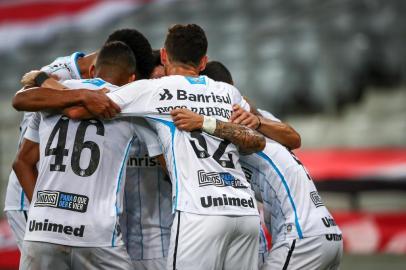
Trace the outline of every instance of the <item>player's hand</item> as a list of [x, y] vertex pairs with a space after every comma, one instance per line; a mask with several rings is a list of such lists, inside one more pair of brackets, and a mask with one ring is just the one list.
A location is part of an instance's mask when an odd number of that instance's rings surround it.
[[233, 108], [233, 112], [229, 120], [231, 122], [235, 124], [239, 124], [244, 125], [250, 128], [254, 129], [258, 128], [259, 124], [260, 124], [259, 119], [257, 116], [251, 113], [246, 111], [243, 109], [238, 105], [234, 105]]
[[103, 89], [95, 91], [93, 90], [86, 90], [82, 89], [84, 90], [83, 95], [83, 104], [88, 111], [93, 115], [99, 118], [110, 119], [117, 115], [121, 110], [119, 106], [115, 103], [105, 94], [109, 91], [107, 89]]
[[203, 116], [195, 113], [187, 109], [175, 109], [170, 112], [170, 113], [174, 122], [174, 123], [178, 129], [186, 131], [192, 131], [201, 129], [203, 125]]
[[25, 74], [24, 74], [21, 80], [22, 85], [27, 87], [31, 87], [35, 86], [35, 79], [37, 76], [41, 71], [37, 70], [33, 70], [29, 72]]

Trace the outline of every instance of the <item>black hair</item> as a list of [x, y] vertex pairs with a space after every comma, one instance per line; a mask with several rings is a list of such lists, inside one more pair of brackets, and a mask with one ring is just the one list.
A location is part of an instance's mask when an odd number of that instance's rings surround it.
[[153, 49], [152, 53], [154, 60], [154, 67], [161, 65], [162, 65], [160, 53], [160, 50], [158, 49], [154, 50]]
[[185, 25], [177, 24], [168, 29], [168, 31], [165, 42], [165, 46], [168, 56], [168, 58], [172, 61], [197, 67], [202, 59], [206, 54], [208, 45], [207, 39], [204, 31], [201, 27], [195, 24], [189, 24]]
[[232, 76], [229, 70], [221, 62], [217, 61], [211, 61], [209, 62], [208, 62], [204, 70], [200, 72], [201, 75], [205, 75], [214, 80], [224, 82], [229, 84], [233, 84], [233, 81]]
[[101, 49], [98, 54], [97, 60], [95, 65], [96, 69], [106, 65], [110, 66], [114, 66], [118, 71], [125, 71], [130, 75], [135, 74], [136, 70], [136, 60], [134, 55], [132, 51], [129, 46], [124, 43], [120, 41], [114, 41], [105, 44]]
[[152, 49], [150, 44], [147, 38], [143, 34], [138, 31], [134, 29], [120, 29], [110, 34], [106, 42], [106, 43], [114, 41], [121, 41], [128, 45], [131, 49], [135, 57], [136, 61], [136, 71], [137, 79], [145, 79], [149, 78], [154, 68], [154, 59], [152, 55]]

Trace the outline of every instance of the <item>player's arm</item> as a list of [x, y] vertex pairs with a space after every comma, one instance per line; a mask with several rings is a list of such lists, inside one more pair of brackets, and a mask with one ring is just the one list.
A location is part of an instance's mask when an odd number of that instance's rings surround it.
[[38, 173], [36, 165], [39, 160], [39, 144], [28, 139], [24, 139], [20, 147], [16, 157], [13, 163], [13, 169], [29, 201], [31, 202]]
[[12, 101], [14, 108], [19, 111], [29, 111], [52, 110], [62, 110], [68, 107], [77, 106], [82, 106], [88, 110], [93, 116], [105, 118], [111, 118], [121, 111], [119, 106], [113, 102], [110, 98], [105, 95], [106, 89], [98, 90], [79, 89], [74, 91], [70, 90], [64, 90], [54, 91], [57, 89], [41, 87], [36, 87], [17, 92]]
[[261, 134], [250, 128], [229, 122], [224, 122], [210, 117], [206, 117], [195, 113], [187, 109], [176, 109], [171, 111], [171, 115], [178, 129], [187, 131], [202, 130], [217, 137], [227, 140], [239, 147], [240, 152], [244, 154], [251, 154], [263, 150], [265, 146], [265, 138]]
[[238, 105], [234, 105], [233, 109], [233, 113], [230, 119], [231, 122], [237, 124], [245, 125], [258, 131], [267, 137], [272, 139], [276, 141], [290, 149], [295, 149], [301, 147], [301, 138], [298, 132], [289, 125], [285, 123], [266, 118], [260, 114], [252, 104], [250, 104], [251, 112], [246, 111]]

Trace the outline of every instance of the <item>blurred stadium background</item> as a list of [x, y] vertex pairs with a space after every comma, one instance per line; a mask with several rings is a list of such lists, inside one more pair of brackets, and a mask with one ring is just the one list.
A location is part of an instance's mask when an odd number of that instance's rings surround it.
[[[297, 129], [302, 137], [302, 148], [297, 152], [313, 176], [327, 205], [334, 214], [344, 233], [346, 253], [344, 257], [342, 269], [406, 269], [406, 37], [406, 1], [401, 0], [203, 0], [115, 0], [0, 0], [0, 205], [2, 209], [11, 163], [15, 155], [21, 115], [12, 109], [10, 99], [18, 88], [21, 75], [32, 69], [37, 69], [59, 56], [68, 55], [75, 51], [91, 52], [98, 49], [110, 33], [119, 28], [136, 28], [146, 35], [154, 48], [161, 48], [168, 26], [176, 23], [197, 23], [205, 29], [209, 40], [209, 58], [224, 62], [230, 69], [238, 88], [261, 108], [267, 109]], [[0, 267], [12, 269], [18, 256], [6, 220], [0, 221]]]

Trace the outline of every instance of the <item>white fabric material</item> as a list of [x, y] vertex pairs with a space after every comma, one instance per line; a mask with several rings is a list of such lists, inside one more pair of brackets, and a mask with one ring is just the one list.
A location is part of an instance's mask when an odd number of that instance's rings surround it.
[[[291, 239], [279, 242], [274, 245], [261, 269], [262, 270], [286, 269], [293, 270], [335, 270], [339, 269], [340, 263], [343, 253], [343, 244], [342, 240], [327, 240], [326, 234], [319, 236], [300, 239]], [[295, 241], [294, 246], [293, 241]]]
[[6, 211], [6, 216], [9, 224], [12, 231], [18, 247], [20, 251], [22, 251], [22, 247], [24, 236], [26, 224], [26, 219], [25, 215], [28, 215], [27, 211], [21, 210], [23, 211], [17, 210], [9, 210], [11, 211]]
[[[72, 79], [80, 79], [80, 71], [78, 70], [77, 59], [84, 56], [84, 54], [80, 52], [76, 52], [72, 54], [73, 55], [58, 58], [50, 64], [45, 66], [40, 69], [50, 75], [56, 75], [62, 81]], [[7, 188], [4, 211], [11, 210], [29, 210], [29, 202], [23, 191], [21, 186], [17, 178], [13, 172], [11, 172]], [[24, 112], [23, 118], [20, 124], [20, 131], [18, 147], [19, 147], [25, 135], [28, 125], [33, 114], [32, 112]], [[33, 141], [33, 138], [29, 139]]]
[[[122, 211], [123, 188], [125, 184], [124, 172], [127, 156], [135, 133], [140, 138], [155, 139], [155, 133], [150, 130], [145, 120], [132, 118], [109, 120], [85, 120], [81, 121], [71, 120], [64, 116], [39, 113], [40, 121], [33, 119], [30, 123], [29, 129], [38, 131], [40, 139], [40, 160], [38, 170], [39, 174], [35, 188], [26, 230], [25, 240], [46, 242], [74, 246], [93, 247], [114, 246], [123, 244], [118, 224], [118, 216]], [[116, 87], [99, 79], [75, 80], [63, 82], [69, 88], [108, 89], [113, 92]], [[156, 139], [151, 145], [154, 149], [158, 143]]]
[[168, 169], [173, 185], [172, 195], [173, 209], [198, 214], [223, 215], [258, 215], [256, 204], [252, 192], [239, 163], [239, 154], [235, 145], [229, 144], [220, 139], [204, 133], [195, 132], [191, 133], [177, 130], [168, 114], [173, 108], [187, 108], [200, 114], [214, 117], [223, 121], [227, 121], [231, 115], [233, 104], [240, 104], [249, 110], [249, 106], [242, 104], [242, 97], [236, 88], [228, 84], [214, 81], [205, 76], [193, 78], [176, 75], [153, 80], [142, 80], [131, 83], [107, 95], [122, 108], [122, 115], [146, 115], [157, 132], [162, 145]]
[[169, 251], [167, 269], [172, 270], [178, 269], [181, 270], [216, 270], [220, 269], [227, 270], [233, 270], [238, 269], [251, 270], [258, 269], [258, 250], [259, 216], [221, 216], [199, 215], [188, 213], [178, 211], [175, 216], [171, 236], [171, 242]]
[[139, 270], [162, 270], [166, 269], [167, 262], [167, 258], [165, 256], [164, 258], [152, 259], [146, 260], [132, 261], [134, 269]]
[[72, 247], [48, 243], [24, 241], [22, 255], [20, 261], [20, 270], [57, 270], [79, 269], [94, 270], [133, 270], [132, 264], [124, 246], [110, 247]]
[[294, 154], [289, 151], [283, 146], [267, 137], [265, 149], [261, 152], [243, 157], [241, 159], [242, 165], [247, 176], [250, 180], [252, 187], [258, 200], [263, 202], [265, 224], [272, 235], [272, 242], [274, 243], [288, 239], [292, 239], [308, 237], [331, 233], [342, 234], [330, 213], [324, 205], [313, 182], [304, 167]]
[[172, 187], [169, 179], [163, 170], [157, 158], [148, 154], [146, 144], [138, 138], [136, 138], [131, 149], [127, 163], [125, 191], [124, 198], [124, 211], [120, 219], [120, 223], [123, 235], [123, 239], [126, 245], [128, 253], [133, 261], [144, 260], [150, 261], [156, 258], [162, 258], [167, 256], [170, 237], [170, 233], [173, 217], [171, 210], [171, 191]]
[[281, 120], [276, 117], [271, 113], [267, 111], [261, 109], [257, 109], [260, 114], [264, 117], [270, 120], [278, 122], [281, 122]]

